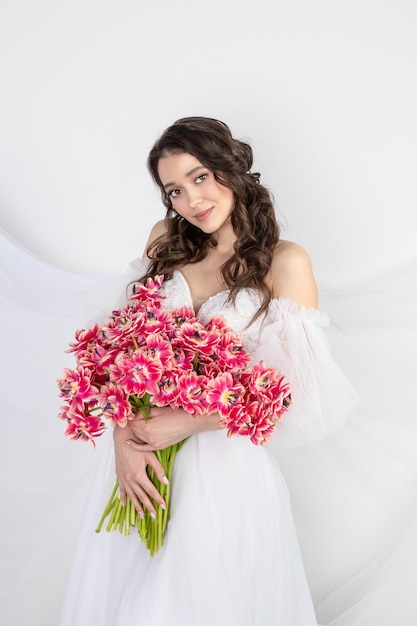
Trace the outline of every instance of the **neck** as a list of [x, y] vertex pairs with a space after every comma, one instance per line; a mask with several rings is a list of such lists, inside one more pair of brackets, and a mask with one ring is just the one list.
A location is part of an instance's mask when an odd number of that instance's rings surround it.
[[218, 244], [214, 250], [217, 255], [228, 258], [233, 255], [234, 251], [234, 244], [237, 238], [232, 225], [231, 220], [230, 220], [225, 224], [216, 232], [212, 236]]

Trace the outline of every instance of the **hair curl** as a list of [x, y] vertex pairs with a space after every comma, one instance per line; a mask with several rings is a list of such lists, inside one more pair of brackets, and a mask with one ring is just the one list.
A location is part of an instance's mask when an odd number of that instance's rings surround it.
[[260, 182], [260, 174], [250, 172], [253, 161], [252, 149], [248, 144], [233, 138], [227, 125], [215, 119], [203, 117], [181, 118], [168, 128], [156, 142], [149, 153], [147, 164], [152, 177], [160, 189], [163, 203], [166, 208], [165, 224], [167, 229], [166, 233], [151, 243], [147, 250], [147, 254], [151, 261], [147, 273], [142, 279], [161, 273], [167, 279], [172, 278], [173, 271], [189, 263], [197, 263], [206, 257], [210, 248], [217, 245], [214, 236], [205, 233], [182, 218], [174, 211], [170, 199], [159, 177], [158, 164], [161, 158], [174, 154], [187, 153], [195, 157], [206, 167], [212, 171], [216, 180], [233, 191], [235, 204], [231, 217], [232, 224], [236, 237], [233, 254], [220, 268], [224, 281], [230, 290], [230, 298], [233, 303], [239, 290], [247, 288], [257, 289], [263, 296], [262, 304], [254, 319], [266, 310], [272, 295], [271, 290], [265, 280], [270, 269], [274, 250], [279, 238], [279, 230], [270, 193]]

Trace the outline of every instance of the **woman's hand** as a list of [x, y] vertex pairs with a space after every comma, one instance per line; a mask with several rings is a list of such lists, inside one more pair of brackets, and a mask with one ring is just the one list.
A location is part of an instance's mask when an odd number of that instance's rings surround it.
[[167, 484], [167, 479], [164, 474], [164, 470], [153, 451], [163, 449], [181, 441], [194, 434], [208, 430], [220, 429], [218, 413], [193, 417], [183, 409], [173, 409], [169, 407], [151, 408], [149, 420], [145, 420], [140, 412], [122, 428], [116, 425], [114, 431], [116, 471], [122, 503], [126, 505], [126, 497], [128, 496], [141, 516], [143, 515], [142, 505], [150, 512], [151, 516], [155, 516], [156, 512], [150, 498], [154, 500], [158, 505], [164, 508], [166, 504], [158, 491], [149, 478], [146, 469], [148, 465], [153, 469], [159, 481]]
[[148, 452], [156, 450], [161, 450], [181, 441], [194, 434], [208, 430], [213, 430], [221, 428], [219, 425], [219, 415], [217, 414], [192, 416], [183, 409], [173, 409], [169, 407], [155, 408], [151, 408], [149, 419], [145, 420], [140, 412], [136, 415], [135, 419], [129, 421], [130, 431], [134, 433], [134, 438], [130, 440], [131, 446], [135, 451]]
[[158, 491], [149, 478], [146, 469], [148, 465], [153, 469], [159, 481], [167, 484], [167, 480], [164, 474], [164, 470], [153, 452], [135, 450], [132, 445], [135, 439], [135, 434], [128, 423], [125, 429], [115, 425], [114, 434], [116, 473], [119, 485], [120, 495], [123, 505], [126, 505], [126, 498], [129, 497], [139, 515], [143, 518], [143, 511], [142, 504], [154, 518], [157, 514], [150, 498], [154, 500], [158, 505], [165, 509], [167, 505]]

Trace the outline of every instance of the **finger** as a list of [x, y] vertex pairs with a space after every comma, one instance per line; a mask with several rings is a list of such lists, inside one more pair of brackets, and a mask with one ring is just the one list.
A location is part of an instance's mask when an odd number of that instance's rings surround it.
[[147, 438], [146, 437], [146, 423], [142, 420], [137, 420], [135, 419], [130, 422], [131, 426], [131, 431], [126, 438], [126, 440], [136, 441], [138, 443], [146, 443]]
[[139, 411], [135, 413], [134, 412], [133, 417], [130, 418], [129, 421], [144, 421], [144, 416], [141, 411]]
[[143, 518], [144, 516], [143, 507], [142, 509], [141, 503], [137, 495], [133, 489], [129, 489], [128, 493], [127, 494], [130, 500], [137, 512], [140, 517]]
[[123, 485], [119, 483], [119, 490], [120, 498], [122, 502], [123, 506], [126, 506], [127, 493]]
[[154, 503], [164, 509], [166, 508], [166, 504], [164, 499], [154, 484], [147, 475], [142, 480], [140, 486], [144, 493], [144, 497], [141, 497], [141, 501], [150, 512], [149, 504], [154, 511], [153, 504], [150, 499], [152, 499]]
[[140, 443], [131, 439], [125, 441], [126, 445], [128, 445], [133, 449], [139, 452], [153, 452], [157, 449], [146, 443]]
[[[142, 510], [142, 505], [146, 508], [153, 519], [156, 519], [156, 514], [155, 503], [163, 509], [167, 508], [164, 501], [156, 489], [152, 490], [149, 486], [144, 487], [137, 485], [135, 489], [136, 493], [134, 495], [135, 500], [133, 501], [136, 509]], [[149, 490], [151, 493], [148, 492], [148, 488]]]
[[165, 474], [164, 468], [155, 455], [151, 455], [147, 460], [148, 465], [152, 468], [156, 476], [161, 483], [168, 485], [169, 481]]
[[158, 416], [165, 415], [167, 407], [152, 407], [150, 410], [149, 415], [149, 419], [154, 418]]
[[[142, 511], [141, 502], [154, 518], [155, 512], [154, 504], [164, 509], [166, 508], [166, 503], [160, 492], [149, 477], [147, 472], [145, 470], [144, 474], [138, 474], [135, 478], [131, 477], [128, 481], [124, 483], [124, 488], [127, 495], [130, 499], [138, 512]], [[157, 478], [163, 478], [163, 469], [157, 461], [159, 468], [154, 464], [155, 468], [158, 472]], [[149, 457], [154, 457], [152, 453]], [[165, 484], [167, 484], [167, 480], [165, 479]]]

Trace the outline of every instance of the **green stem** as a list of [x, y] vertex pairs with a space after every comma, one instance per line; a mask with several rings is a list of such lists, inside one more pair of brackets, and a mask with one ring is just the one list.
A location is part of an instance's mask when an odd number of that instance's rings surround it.
[[113, 521], [113, 530], [117, 530], [120, 521], [120, 517], [122, 513], [122, 510], [123, 506], [120, 498], [118, 498], [116, 508], [116, 514]]
[[125, 524], [124, 529], [124, 533], [126, 536], [130, 534], [130, 502], [129, 498], [127, 498], [125, 511], [124, 524]]
[[164, 510], [160, 507], [159, 506], [157, 517], [158, 524], [157, 525], [157, 529], [158, 533], [157, 538], [157, 549], [158, 551], [161, 546], [162, 547], [164, 532], [163, 534]]
[[108, 523], [106, 529], [108, 532], [112, 529], [113, 523], [116, 517], [118, 509], [118, 505], [117, 500], [116, 500], [112, 510], [110, 518]]
[[102, 525], [103, 524], [105, 519], [113, 508], [116, 502], [115, 497], [118, 487], [118, 482], [116, 479], [116, 482], [112, 492], [105, 509], [97, 527], [96, 530], [97, 533], [100, 532]]
[[137, 512], [134, 506], [133, 507], [133, 503], [131, 503], [130, 514], [130, 524], [131, 526], [135, 526], [136, 524], [136, 520]]
[[[158, 551], [162, 547], [168, 522], [170, 518], [171, 504], [171, 482], [173, 467], [176, 455], [186, 440], [184, 440], [163, 450], [156, 451], [155, 454], [162, 466], [169, 481], [168, 485], [161, 483], [156, 477], [151, 467], [147, 468], [148, 476], [160, 493], [166, 504], [165, 510], [153, 502], [156, 512], [156, 520], [152, 519], [146, 508], [144, 512], [144, 518], [140, 517], [131, 501], [127, 498], [126, 506], [122, 505], [120, 496], [116, 496], [118, 488], [117, 480], [105, 509], [95, 532], [100, 532], [105, 519], [110, 516], [106, 527], [106, 531], [118, 530], [126, 535], [130, 535], [130, 526], [137, 528], [137, 532], [149, 551], [151, 556], [155, 555]], [[135, 400], [135, 407], [139, 410], [150, 409], [148, 398]], [[140, 402], [141, 407], [137, 406]]]

